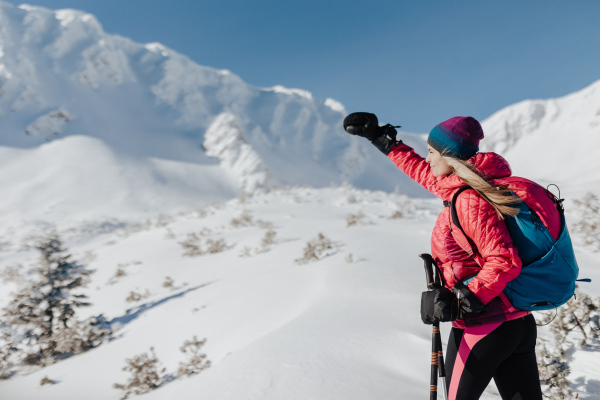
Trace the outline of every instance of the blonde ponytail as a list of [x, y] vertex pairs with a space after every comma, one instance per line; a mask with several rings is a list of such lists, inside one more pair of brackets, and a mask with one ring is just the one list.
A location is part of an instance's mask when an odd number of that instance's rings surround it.
[[513, 217], [519, 213], [519, 209], [513, 206], [521, 202], [520, 198], [512, 194], [510, 190], [505, 186], [495, 186], [489, 183], [483, 175], [471, 164], [465, 161], [452, 157], [442, 155], [443, 160], [453, 169], [454, 174], [461, 178], [467, 184], [479, 193], [489, 204], [493, 206], [500, 218], [503, 219], [505, 215]]

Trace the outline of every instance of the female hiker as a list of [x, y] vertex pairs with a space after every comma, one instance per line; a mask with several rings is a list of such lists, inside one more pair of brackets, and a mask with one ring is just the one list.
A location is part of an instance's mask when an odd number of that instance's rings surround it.
[[[475, 190], [465, 190], [455, 201], [456, 210], [464, 232], [472, 240], [477, 257], [469, 255], [457, 242], [452, 229], [449, 207], [444, 207], [436, 221], [431, 240], [431, 253], [442, 273], [444, 285], [454, 293], [448, 305], [453, 315], [445, 320], [453, 320], [446, 357], [447, 388], [448, 398], [464, 400], [478, 399], [493, 378], [503, 399], [537, 400], [542, 398], [535, 352], [537, 334], [535, 321], [530, 312], [514, 308], [502, 294], [507, 284], [520, 274], [522, 264], [504, 222], [505, 216], [513, 216], [519, 212], [514, 203], [520, 202], [505, 187], [493, 185], [493, 180], [510, 176], [512, 171], [505, 159], [494, 153], [478, 153], [479, 143], [484, 136], [479, 122], [471, 117], [455, 117], [436, 125], [428, 136], [428, 156], [424, 158], [415, 153], [413, 149], [396, 138], [396, 130], [390, 125], [379, 127], [376, 115], [368, 113], [352, 113], [344, 121], [344, 127], [349, 133], [367, 138], [405, 173], [430, 192], [446, 202], [451, 202], [454, 193], [466, 183]], [[552, 227], [551, 232], [556, 239], [560, 227]]]

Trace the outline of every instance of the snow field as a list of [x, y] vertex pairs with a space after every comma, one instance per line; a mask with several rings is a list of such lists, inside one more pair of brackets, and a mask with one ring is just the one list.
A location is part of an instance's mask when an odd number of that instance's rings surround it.
[[[122, 394], [111, 385], [125, 382], [128, 375], [121, 370], [126, 360], [153, 347], [166, 372], [173, 374], [184, 357], [179, 349], [185, 340], [208, 338], [203, 350], [213, 366], [199, 375], [169, 382], [144, 397], [150, 399], [209, 397], [223, 399], [390, 399], [399, 397], [422, 398], [428, 391], [431, 329], [421, 323], [419, 315], [420, 292], [425, 290], [424, 270], [418, 253], [428, 251], [430, 232], [441, 204], [434, 200], [409, 200], [404, 196], [339, 187], [324, 189], [296, 188], [279, 190], [211, 205], [192, 213], [160, 218], [129, 232], [126, 228], [109, 233], [93, 234], [71, 230], [64, 233], [65, 244], [75, 259], [90, 258], [89, 266], [96, 271], [86, 292], [94, 306], [80, 311], [80, 317], [102, 313], [113, 323], [113, 340], [79, 356], [72, 357], [42, 370], [24, 373], [0, 384], [0, 393], [12, 399], [63, 399], [67, 398], [118, 399]], [[572, 359], [573, 377], [579, 377], [580, 398], [586, 398], [584, 392], [597, 393], [593, 374], [600, 366], [591, 352], [577, 351]], [[186, 258], [181, 243], [194, 231], [203, 245], [209, 240], [224, 239], [227, 247], [223, 252]], [[298, 264], [307, 243], [321, 233], [331, 240], [332, 247], [320, 261]], [[599, 261], [596, 254], [583, 253], [580, 276], [599, 278], [591, 263]], [[4, 253], [12, 262], [36, 260], [31, 250], [15, 248]], [[276, 232], [275, 242], [260, 253], [262, 239], [269, 228]], [[125, 300], [132, 290], [149, 296], [133, 303]], [[398, 208], [405, 208], [406, 218], [388, 219]], [[39, 386], [44, 375], [59, 382], [55, 385]], [[356, 225], [348, 227], [348, 214], [361, 215]], [[485, 399], [497, 399], [493, 385], [487, 390]], [[442, 324], [442, 336], [445, 347], [449, 326]], [[174, 289], [162, 286], [168, 276], [173, 280]], [[115, 279], [115, 273], [120, 267], [127, 274]], [[242, 257], [245, 247], [254, 249]]]

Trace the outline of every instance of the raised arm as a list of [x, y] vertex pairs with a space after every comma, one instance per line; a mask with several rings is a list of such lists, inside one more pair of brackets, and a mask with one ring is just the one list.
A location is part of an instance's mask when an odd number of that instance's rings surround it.
[[348, 115], [344, 120], [344, 129], [349, 133], [367, 138], [376, 147], [389, 158], [404, 172], [410, 177], [430, 192], [439, 197], [436, 185], [437, 178], [433, 176], [432, 172], [424, 158], [418, 155], [412, 148], [396, 138], [397, 132], [394, 126], [389, 124], [384, 126], [379, 126], [377, 117], [374, 114], [362, 112], [356, 112]]
[[398, 144], [391, 148], [391, 151], [387, 154], [388, 158], [394, 162], [396, 166], [431, 193], [439, 197], [436, 183], [438, 178], [434, 177], [428, 164], [425, 159], [416, 153], [414, 149], [400, 141]]

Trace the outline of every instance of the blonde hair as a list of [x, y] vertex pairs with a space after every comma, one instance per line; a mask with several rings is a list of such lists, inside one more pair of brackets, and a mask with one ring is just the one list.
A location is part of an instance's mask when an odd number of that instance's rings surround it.
[[446, 155], [442, 155], [443, 160], [453, 169], [453, 173], [463, 180], [467, 184], [479, 193], [483, 199], [493, 206], [499, 217], [504, 220], [504, 216], [509, 216], [513, 217], [519, 213], [519, 209], [513, 206], [523, 201], [519, 197], [515, 196], [506, 186], [493, 186], [480, 171], [471, 164], [465, 161], [452, 157]]

